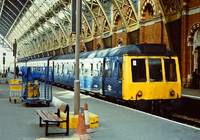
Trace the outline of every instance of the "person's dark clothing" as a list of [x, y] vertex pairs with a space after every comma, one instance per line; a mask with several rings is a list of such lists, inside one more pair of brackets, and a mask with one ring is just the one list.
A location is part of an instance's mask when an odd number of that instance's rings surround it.
[[199, 79], [197, 71], [195, 70], [192, 75], [193, 79], [192, 80], [192, 84], [191, 88], [198, 89], [199, 87], [198, 82], [199, 84], [198, 79]]
[[16, 68], [16, 75], [18, 78], [19, 70], [18, 65]]

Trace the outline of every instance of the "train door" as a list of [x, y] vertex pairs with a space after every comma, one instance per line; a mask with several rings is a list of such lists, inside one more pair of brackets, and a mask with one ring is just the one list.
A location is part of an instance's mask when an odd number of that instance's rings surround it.
[[63, 68], [63, 83], [61, 84], [66, 85], [67, 85], [67, 62], [64, 62], [63, 65], [64, 65]]
[[100, 72], [99, 77], [99, 93], [103, 95], [105, 95], [104, 89], [105, 75], [105, 71], [104, 73], [105, 69], [104, 70], [105, 66], [105, 60], [103, 57], [102, 60], [100, 60], [98, 64], [99, 66], [99, 74]]
[[56, 64], [54, 66], [54, 82], [58, 84], [59, 83], [59, 79], [58, 74], [59, 76], [59, 64], [56, 60]]
[[80, 86], [81, 89], [84, 89], [84, 60], [80, 60], [80, 63], [79, 68], [80, 66], [79, 70], [79, 74]]
[[74, 87], [75, 73], [75, 62], [71, 60], [69, 62], [69, 86]]
[[51, 64], [52, 70], [52, 83], [55, 83], [54, 78], [54, 70], [55, 72], [54, 66], [54, 62], [53, 60]]
[[91, 63], [91, 59], [84, 59], [84, 78], [83, 76], [84, 84], [84, 89], [88, 91], [91, 91], [91, 84], [92, 80], [91, 79], [91, 75], [92, 73], [91, 72], [93, 68], [93, 63]]
[[122, 78], [123, 73], [122, 69], [123, 71], [123, 57], [118, 57], [117, 60], [116, 64], [115, 62], [116, 66], [115, 64], [115, 70], [116, 72], [114, 76], [116, 80], [115, 79], [114, 88], [115, 91], [114, 91], [116, 94], [117, 98], [122, 98], [122, 80], [123, 76]]
[[105, 60], [105, 76], [104, 87], [105, 95], [115, 97], [117, 97], [115, 90], [116, 86], [115, 85], [114, 87], [116, 78], [115, 76], [117, 75], [115, 70], [115, 66], [117, 63], [116, 57], [107, 57]]
[[93, 66], [92, 77], [91, 81], [92, 79], [92, 87], [91, 87], [93, 92], [102, 94], [102, 81], [101, 72], [102, 68], [103, 58], [94, 58], [93, 61]]
[[64, 84], [68, 86], [69, 84], [69, 62], [67, 60], [65, 67], [65, 74], [66, 72], [65, 77], [66, 80], [65, 81], [66, 83]]
[[64, 63], [62, 62], [60, 62], [61, 67], [59, 76], [60, 78], [60, 84], [63, 84], [64, 82]]

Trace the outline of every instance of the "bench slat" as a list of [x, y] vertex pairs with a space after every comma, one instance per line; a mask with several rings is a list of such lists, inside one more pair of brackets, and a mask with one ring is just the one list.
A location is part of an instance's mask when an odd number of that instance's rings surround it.
[[55, 114], [53, 114], [55, 113], [49, 110], [36, 110], [37, 114], [44, 120], [42, 121], [52, 121], [59, 122], [63, 122], [63, 120], [62, 120]]

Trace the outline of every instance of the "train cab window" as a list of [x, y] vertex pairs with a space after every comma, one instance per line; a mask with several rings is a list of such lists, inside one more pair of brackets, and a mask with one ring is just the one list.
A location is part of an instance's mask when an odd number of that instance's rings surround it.
[[177, 77], [176, 70], [175, 60], [173, 59], [164, 59], [165, 71], [165, 75], [166, 81], [177, 81]]
[[163, 81], [162, 72], [162, 70], [161, 59], [150, 59], [148, 60], [149, 68], [150, 82], [158, 82]]
[[109, 61], [107, 61], [105, 65], [105, 77], [111, 78], [112, 76], [112, 70], [113, 62]]
[[118, 72], [118, 78], [121, 79], [122, 79], [122, 63], [119, 63], [119, 65], [118, 69], [119, 67]]
[[145, 63], [145, 59], [132, 59], [131, 64], [132, 62], [132, 81], [135, 82], [146, 82], [146, 70]]

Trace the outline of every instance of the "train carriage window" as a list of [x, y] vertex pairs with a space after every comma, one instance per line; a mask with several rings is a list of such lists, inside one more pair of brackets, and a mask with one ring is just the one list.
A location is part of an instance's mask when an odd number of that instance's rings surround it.
[[177, 81], [177, 77], [176, 70], [175, 60], [173, 59], [164, 59], [165, 69], [165, 73], [166, 81]]
[[105, 77], [111, 78], [112, 76], [112, 70], [113, 62], [109, 61], [107, 61], [105, 65]]
[[121, 79], [122, 79], [122, 75], [123, 77], [122, 72], [122, 63], [119, 63], [119, 65], [118, 69], [119, 67], [118, 72], [118, 78]]
[[145, 59], [132, 59], [131, 64], [132, 62], [132, 81], [135, 82], [146, 82], [146, 70], [145, 63]]
[[162, 70], [161, 59], [149, 59], [148, 62], [149, 66], [149, 70], [150, 80], [152, 82], [158, 82], [163, 81], [162, 72]]

